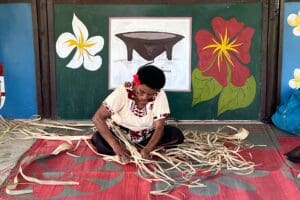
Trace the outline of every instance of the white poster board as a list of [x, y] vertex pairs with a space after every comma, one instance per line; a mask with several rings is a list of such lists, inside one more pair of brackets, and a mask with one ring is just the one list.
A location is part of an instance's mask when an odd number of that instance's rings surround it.
[[164, 71], [166, 76], [166, 84], [164, 88], [167, 91], [191, 91], [191, 41], [192, 21], [191, 17], [111, 17], [109, 21], [109, 89], [113, 89], [127, 81], [131, 81], [133, 76], [139, 67], [150, 62]]

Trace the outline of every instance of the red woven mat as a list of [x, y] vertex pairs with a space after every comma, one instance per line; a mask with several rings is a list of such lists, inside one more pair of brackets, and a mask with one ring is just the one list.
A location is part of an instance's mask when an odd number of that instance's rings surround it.
[[[74, 181], [78, 181], [80, 185], [70, 186], [44, 185], [28, 183], [27, 181], [20, 179], [21, 185], [18, 186], [19, 189], [29, 188], [33, 190], [33, 193], [23, 195], [13, 196], [5, 194], [5, 187], [1, 188], [0, 199], [65, 199], [69, 200], [82, 199], [125, 200], [170, 199], [170, 197], [149, 195], [150, 189], [162, 187], [161, 183], [151, 183], [144, 180], [139, 177], [136, 172], [136, 166], [132, 164], [123, 166], [112, 162], [105, 162], [101, 157], [96, 155], [82, 142], [76, 151], [71, 153], [78, 155], [78, 157], [71, 156], [64, 153], [44, 159], [37, 160], [25, 169], [25, 174], [42, 179], [49, 179]], [[190, 188], [183, 186], [177, 186], [170, 194], [179, 199], [201, 199], [218, 200], [222, 199], [241, 200], [263, 199], [278, 200], [296, 199], [300, 196], [299, 187], [294, 175], [300, 172], [286, 163], [283, 152], [287, 152], [293, 139], [290, 136], [289, 139], [284, 138], [278, 139], [281, 146], [280, 150], [273, 148], [257, 148], [243, 153], [247, 156], [250, 151], [254, 161], [258, 165], [255, 172], [246, 176], [235, 175], [224, 170], [218, 175], [209, 177], [198, 175], [206, 186], [205, 188]], [[38, 140], [29, 150], [25, 155], [43, 155], [51, 152], [62, 142], [58, 141], [52, 141]], [[5, 184], [12, 184], [17, 169], [16, 167]]]

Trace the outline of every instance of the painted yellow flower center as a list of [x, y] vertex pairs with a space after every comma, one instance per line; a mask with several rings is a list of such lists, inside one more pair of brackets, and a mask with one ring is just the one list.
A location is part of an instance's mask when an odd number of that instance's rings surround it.
[[299, 74], [294, 76], [294, 81], [297, 86], [300, 86], [300, 75]]
[[80, 34], [79, 38], [76, 39], [78, 40], [71, 39], [66, 41], [67, 44], [68, 42], [68, 46], [75, 46], [77, 47], [81, 54], [79, 57], [86, 51], [86, 49], [95, 45], [95, 43], [87, 43], [84, 39], [82, 32], [80, 30]]
[[300, 24], [300, 14], [299, 12], [295, 20], [295, 26], [299, 26]]
[[217, 56], [218, 68], [220, 72], [220, 63], [222, 62], [223, 58], [223, 57], [234, 67], [233, 63], [230, 56], [230, 51], [234, 52], [238, 54], [239, 53], [236, 48], [237, 47], [242, 45], [242, 43], [236, 43], [236, 39], [232, 41], [231, 42], [227, 34], [227, 30], [226, 28], [224, 36], [220, 34], [219, 35], [220, 40], [219, 42], [214, 39], [213, 40], [213, 44], [208, 45], [203, 48], [204, 50], [207, 49], [212, 48], [214, 49], [213, 54], [217, 53]]

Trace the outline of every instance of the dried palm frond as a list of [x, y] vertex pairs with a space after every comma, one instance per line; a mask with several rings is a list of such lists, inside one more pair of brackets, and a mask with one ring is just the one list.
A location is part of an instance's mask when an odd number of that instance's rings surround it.
[[[198, 174], [216, 174], [220, 172], [224, 169], [239, 174], [248, 174], [254, 172], [255, 163], [246, 160], [240, 153], [243, 149], [253, 147], [250, 145], [244, 144], [242, 140], [246, 139], [249, 133], [246, 129], [236, 129], [230, 126], [223, 127], [215, 132], [208, 132], [192, 130], [184, 130], [185, 142], [176, 146], [164, 148], [165, 147], [158, 148], [151, 152], [152, 159], [143, 159], [137, 147], [131, 143], [124, 132], [109, 119], [106, 123], [114, 132], [118, 138], [125, 146], [132, 156], [130, 162], [137, 166], [139, 176], [148, 181], [153, 182], [159, 182], [163, 183], [164, 187], [151, 191], [150, 194], [155, 195], [164, 195], [175, 198], [168, 193], [178, 186], [183, 185], [189, 187], [205, 187]], [[6, 120], [0, 117], [0, 129], [1, 133], [0, 138], [19, 139], [28, 139], [32, 138], [52, 140], [51, 139], [66, 141], [64, 144], [71, 144], [75, 140], [79, 141], [83, 140], [94, 153], [101, 156], [107, 161], [115, 161], [125, 165], [117, 156], [110, 156], [99, 154], [95, 150], [87, 140], [91, 138], [92, 132], [79, 127], [91, 127], [93, 130], [93, 124], [85, 123], [67, 123], [43, 120], [39, 117], [29, 120]], [[34, 180], [24, 174], [21, 165], [19, 170], [21, 175], [27, 180], [41, 184], [48, 184], [40, 180]], [[78, 132], [80, 133], [76, 135], [66, 135], [64, 131]], [[74, 151], [80, 143], [77, 143], [76, 147], [71, 150], [71, 145], [66, 148], [70, 151]], [[36, 159], [31, 158], [26, 160], [26, 167], [30, 162]], [[224, 131], [226, 128], [234, 130], [236, 134], [229, 133], [231, 131]], [[54, 129], [60, 129], [59, 133], [49, 131]], [[11, 187], [11, 193], [13, 194], [12, 189], [16, 187]], [[70, 153], [68, 155], [77, 156]], [[13, 185], [18, 185], [15, 181]], [[58, 182], [53, 181], [54, 184]]]
[[[218, 174], [223, 168], [237, 174], [248, 174], [254, 172], [255, 163], [246, 160], [239, 152], [244, 148], [248, 148], [252, 146], [243, 145], [242, 140], [246, 139], [249, 133], [246, 129], [240, 129], [238, 130], [230, 126], [221, 128], [216, 132], [203, 132], [188, 130], [184, 130], [185, 142], [172, 148], [159, 148], [151, 152], [152, 156], [159, 159], [149, 159], [149, 160], [142, 158], [139, 152], [135, 146], [131, 144], [123, 131], [111, 121], [107, 121], [109, 126], [131, 154], [131, 161], [129, 162], [135, 163], [138, 169], [138, 174], [143, 178], [149, 181], [159, 181], [167, 185], [162, 189], [149, 192], [154, 195], [166, 195], [174, 188], [179, 185], [184, 185], [190, 187], [206, 187], [196, 175], [200, 171], [203, 173]], [[113, 160], [122, 163], [117, 156], [105, 156], [104, 160]], [[227, 132], [220, 132], [225, 128], [230, 128], [237, 132], [236, 134], [231, 134]]]
[[[48, 132], [51, 128], [55, 130], [59, 129], [65, 131], [74, 131], [81, 132], [86, 131], [86, 129], [78, 128], [79, 127], [89, 127], [93, 128], [95, 126], [91, 123], [74, 123], [66, 122], [64, 123], [51, 120], [41, 120], [41, 116], [36, 116], [32, 117], [34, 118], [21, 120], [22, 119], [7, 120], [0, 116], [0, 139], [4, 137], [7, 133], [11, 133], [9, 135], [10, 138], [24, 139], [35, 138], [44, 139], [42, 138], [38, 138], [41, 136], [45, 137], [50, 136], [50, 137], [55, 136], [61, 136], [59, 135], [66, 136], [65, 132], [59, 133], [58, 132], [54, 133]], [[76, 139], [75, 136], [74, 139]], [[49, 139], [51, 138], [46, 138]]]
[[[0, 167], [1, 183], [5, 180], [9, 173], [15, 165], [17, 161], [20, 157], [22, 153], [26, 151], [26, 145], [31, 145], [34, 141], [34, 139], [59, 140], [66, 141], [62, 144], [69, 147], [61, 150], [62, 151], [67, 150], [71, 150], [73, 148], [72, 141], [75, 140], [86, 140], [91, 138], [91, 130], [82, 129], [77, 127], [92, 127], [95, 126], [91, 123], [62, 123], [54, 121], [48, 120], [41, 120], [41, 117], [35, 116], [31, 119], [22, 120], [18, 119], [7, 120], [0, 116], [0, 149], [1, 163]], [[41, 158], [38, 156], [33, 157], [24, 157], [20, 162], [19, 170], [14, 180], [14, 183], [7, 186], [5, 191], [9, 194], [23, 194], [31, 191], [18, 190], [14, 190], [19, 183], [17, 177], [19, 173], [26, 180], [30, 182], [34, 182], [40, 184], [48, 184], [52, 182], [54, 184], [71, 184], [68, 182], [59, 182], [54, 180], [46, 182], [42, 180], [32, 178], [23, 173], [23, 169], [36, 160]], [[7, 149], [7, 147], [12, 146], [17, 143], [18, 145], [18, 150], [11, 149]], [[64, 135], [68, 131], [77, 132], [75, 135]], [[30, 142], [16, 142], [20, 139], [25, 139]], [[75, 182], [70, 182], [75, 185]]]

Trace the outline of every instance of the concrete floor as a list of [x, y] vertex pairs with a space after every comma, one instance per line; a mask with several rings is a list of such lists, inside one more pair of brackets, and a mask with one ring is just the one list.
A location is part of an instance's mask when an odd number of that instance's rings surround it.
[[18, 139], [11, 140], [8, 136], [7, 134], [5, 137], [0, 140], [0, 186], [5, 181], [8, 176], [10, 172], [15, 166], [17, 162], [21, 157], [31, 146], [33, 144], [35, 140], [34, 139], [22, 140]]

